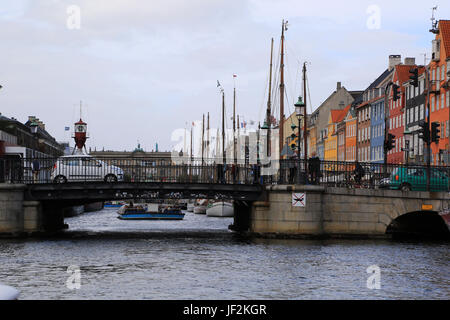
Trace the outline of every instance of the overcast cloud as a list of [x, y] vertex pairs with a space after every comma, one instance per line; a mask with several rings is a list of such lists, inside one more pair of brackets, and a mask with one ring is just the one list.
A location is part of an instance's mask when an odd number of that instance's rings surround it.
[[[153, 150], [157, 141], [161, 150], [171, 150], [176, 143], [171, 141], [171, 132], [201, 119], [203, 113], [211, 112], [211, 127], [219, 126], [221, 99], [216, 83], [218, 79], [225, 88], [229, 127], [232, 107], [233, 74], [237, 74], [237, 112], [247, 121], [262, 121], [265, 105], [271, 37], [275, 39], [274, 53], [278, 54], [282, 18], [290, 21], [286, 36], [286, 88], [288, 95], [287, 115], [293, 111], [293, 101], [300, 93], [299, 65], [307, 60], [310, 92], [313, 110], [332, 93], [338, 80], [349, 90], [363, 90], [387, 67], [388, 55], [393, 54], [416, 58], [417, 63], [423, 63], [425, 53], [430, 56], [432, 35], [430, 29], [431, 7], [438, 5], [437, 18], [449, 19], [450, 5], [449, 1], [327, 1], [273, 0], [166, 0], [162, 1], [114, 0], [1, 0], [0, 15], [0, 84], [4, 87], [0, 92], [0, 113], [26, 121], [28, 115], [35, 115], [45, 122], [47, 130], [59, 140], [69, 140], [63, 127], [73, 125], [79, 116], [79, 100], [83, 101], [83, 119], [88, 122], [90, 137], [86, 146], [116, 150], [133, 149], [138, 140], [146, 151]], [[67, 7], [77, 5], [81, 11], [81, 29], [69, 29]], [[366, 11], [372, 4], [381, 10], [380, 28], [370, 29], [366, 25], [371, 14]]]

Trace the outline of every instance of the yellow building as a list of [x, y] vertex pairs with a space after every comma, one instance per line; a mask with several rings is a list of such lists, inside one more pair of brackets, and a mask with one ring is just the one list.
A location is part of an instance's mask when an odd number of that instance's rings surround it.
[[307, 138], [308, 148], [308, 154], [310, 158], [313, 154], [317, 154], [316, 141], [317, 143], [316, 127], [314, 126], [310, 126], [312, 127], [308, 127], [308, 134]]
[[340, 116], [341, 116], [342, 110], [331, 110], [327, 126], [327, 134], [324, 140], [324, 161], [337, 161], [337, 123]]

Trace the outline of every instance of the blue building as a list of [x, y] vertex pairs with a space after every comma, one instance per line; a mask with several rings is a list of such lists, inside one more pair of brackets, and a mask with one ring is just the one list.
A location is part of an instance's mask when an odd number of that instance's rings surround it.
[[384, 106], [384, 95], [379, 98], [375, 100], [371, 103], [371, 154], [371, 162], [376, 163], [384, 163], [384, 136], [385, 122], [384, 115], [385, 117]]

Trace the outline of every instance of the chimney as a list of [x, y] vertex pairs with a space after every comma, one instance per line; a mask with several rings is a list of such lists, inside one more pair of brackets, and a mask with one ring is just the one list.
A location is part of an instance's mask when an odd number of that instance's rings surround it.
[[393, 69], [395, 65], [401, 64], [401, 55], [389, 55], [389, 65], [388, 67], [389, 71]]
[[337, 91], [341, 89], [341, 82], [337, 82]]
[[412, 66], [416, 64], [415, 62], [415, 58], [413, 57], [406, 57], [405, 60], [404, 64], [407, 65], [408, 65]]
[[39, 119], [38, 123], [39, 127], [43, 130], [45, 130], [45, 124], [41, 121]]

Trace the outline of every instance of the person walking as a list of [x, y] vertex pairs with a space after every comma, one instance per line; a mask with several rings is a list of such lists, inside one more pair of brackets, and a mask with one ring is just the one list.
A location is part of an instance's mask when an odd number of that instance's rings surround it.
[[32, 163], [32, 167], [33, 181], [35, 183], [37, 183], [39, 179], [40, 165], [40, 163], [38, 159], [34, 159]]

